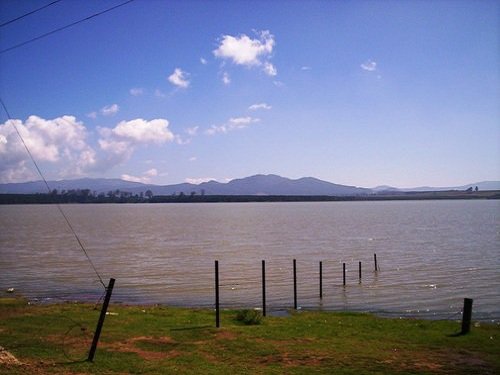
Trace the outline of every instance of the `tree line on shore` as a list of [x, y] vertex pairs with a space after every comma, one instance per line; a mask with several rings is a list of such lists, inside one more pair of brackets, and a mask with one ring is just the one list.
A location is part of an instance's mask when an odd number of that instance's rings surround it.
[[437, 199], [500, 199], [500, 191], [474, 191], [470, 190], [464, 191], [439, 191], [372, 194], [352, 196], [328, 196], [306, 195], [209, 195], [192, 193], [186, 194], [182, 192], [176, 194], [155, 196], [151, 190], [137, 193], [133, 193], [117, 189], [99, 193], [88, 189], [63, 190], [59, 192], [55, 189], [48, 193], [20, 194], [0, 194], [0, 204], [43, 204], [66, 203], [206, 203], [229, 202], [306, 202], [339, 201], [386, 200], [414, 200]]

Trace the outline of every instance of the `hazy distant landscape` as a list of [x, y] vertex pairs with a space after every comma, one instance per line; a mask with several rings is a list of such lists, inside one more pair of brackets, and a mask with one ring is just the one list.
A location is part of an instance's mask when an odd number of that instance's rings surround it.
[[[87, 189], [95, 195], [119, 191], [134, 194], [145, 194], [148, 190], [154, 195], [189, 195], [193, 193], [197, 195], [255, 195], [314, 196], [353, 196], [409, 192], [454, 191], [465, 191], [472, 188], [473, 190], [477, 187], [479, 191], [487, 191], [500, 190], [500, 181], [490, 181], [476, 182], [461, 186], [447, 187], [428, 187], [400, 188], [388, 186], [380, 186], [371, 188], [341, 185], [310, 177], [291, 179], [275, 175], [256, 175], [232, 180], [226, 183], [211, 181], [198, 184], [185, 183], [170, 185], [158, 185], [127, 181], [119, 179], [97, 179], [87, 178], [71, 180], [47, 181], [51, 190], [55, 189], [59, 193], [75, 190], [82, 190]], [[47, 193], [47, 187], [43, 181], [35, 181], [33, 182], [0, 184], [0, 194], [26, 194]]]

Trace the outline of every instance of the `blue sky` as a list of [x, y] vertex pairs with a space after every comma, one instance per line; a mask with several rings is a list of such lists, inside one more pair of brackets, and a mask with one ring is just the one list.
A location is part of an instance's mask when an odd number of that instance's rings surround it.
[[[273, 173], [292, 178], [311, 176], [337, 183], [369, 187], [385, 184], [399, 187], [450, 186], [486, 180], [500, 180], [500, 144], [499, 1], [168, 1], [136, 0], [118, 9], [16, 49], [0, 54], [0, 95], [48, 179], [88, 177], [110, 177], [162, 184], [215, 179], [221, 182], [260, 173]], [[0, 29], [0, 50], [10, 47], [123, 2], [64, 0]], [[0, 183], [39, 179], [3, 109], [0, 113]], [[2, 0], [0, 4], [0, 24], [50, 2]]]

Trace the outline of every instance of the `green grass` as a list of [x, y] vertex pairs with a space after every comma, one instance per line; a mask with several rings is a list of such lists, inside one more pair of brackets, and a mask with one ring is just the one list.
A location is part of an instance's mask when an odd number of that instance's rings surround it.
[[453, 337], [460, 329], [460, 323], [449, 321], [428, 321], [409, 319], [389, 319], [366, 314], [319, 312], [291, 313], [290, 317], [266, 317], [257, 325], [247, 325], [236, 319], [237, 311], [222, 311], [220, 329], [214, 327], [214, 312], [208, 309], [190, 309], [155, 306], [131, 306], [111, 305], [104, 326], [94, 362], [80, 361], [86, 358], [99, 313], [91, 304], [69, 303], [50, 305], [29, 305], [24, 299], [0, 298], [0, 344], [22, 362], [16, 365], [0, 363], [0, 374], [172, 374], [356, 374], [500, 374], [500, 326], [483, 324], [473, 327], [469, 335]]

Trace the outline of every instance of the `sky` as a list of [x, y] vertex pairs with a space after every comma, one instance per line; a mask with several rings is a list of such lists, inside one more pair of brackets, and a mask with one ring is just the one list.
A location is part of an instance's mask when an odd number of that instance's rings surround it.
[[31, 181], [40, 179], [15, 130], [15, 124], [47, 180], [89, 177], [117, 178], [161, 185], [212, 180], [223, 182], [256, 174], [276, 174], [291, 178], [311, 176], [335, 183], [367, 187], [389, 185], [398, 187], [453, 186], [500, 178], [500, 1], [171, 1], [137, 0], [76, 25], [11, 50], [5, 50], [119, 4], [126, 0], [63, 0], [9, 24], [3, 24], [52, 1], [0, 0], [0, 96], [11, 117], [0, 107], [0, 183]]

